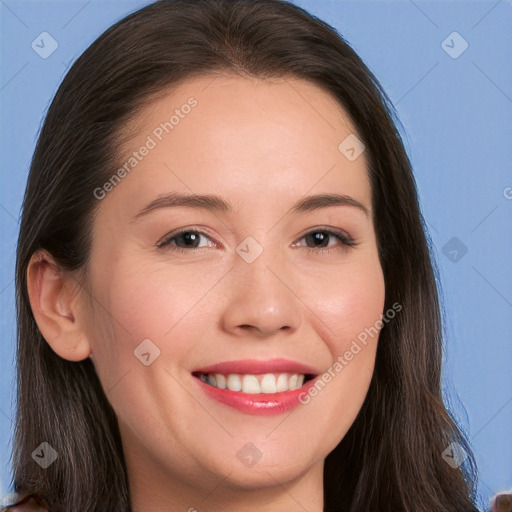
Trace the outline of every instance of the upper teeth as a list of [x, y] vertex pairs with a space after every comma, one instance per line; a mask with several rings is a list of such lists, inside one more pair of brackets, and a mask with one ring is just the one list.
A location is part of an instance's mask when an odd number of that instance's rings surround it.
[[252, 394], [265, 393], [267, 394], [298, 389], [304, 384], [305, 375], [283, 373], [277, 374], [270, 373], [259, 375], [247, 374], [243, 375], [235, 374], [200, 374], [201, 380], [215, 387]]

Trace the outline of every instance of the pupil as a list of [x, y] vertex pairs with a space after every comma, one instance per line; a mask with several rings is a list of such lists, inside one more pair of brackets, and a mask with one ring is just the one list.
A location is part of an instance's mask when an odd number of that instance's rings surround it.
[[190, 232], [185, 232], [187, 233], [183, 233], [181, 236], [187, 246], [194, 245], [194, 242], [197, 241], [198, 238], [196, 233]]
[[324, 244], [321, 246], [325, 246], [327, 241], [328, 241], [328, 235], [322, 232], [315, 232], [314, 234], [310, 235], [312, 238], [316, 246], [319, 248], [320, 244]]

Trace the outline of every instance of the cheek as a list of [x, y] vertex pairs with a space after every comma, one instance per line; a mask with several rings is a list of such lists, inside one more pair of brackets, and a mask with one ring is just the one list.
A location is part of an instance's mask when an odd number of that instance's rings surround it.
[[[155, 354], [164, 353], [172, 358], [178, 365], [190, 352], [190, 342], [203, 332], [205, 323], [213, 323], [212, 315], [214, 311], [204, 311], [208, 301], [203, 301], [205, 294], [223, 275], [217, 271], [207, 272], [198, 277], [197, 272], [190, 268], [173, 268], [163, 262], [155, 263], [149, 257], [147, 262], [135, 261], [126, 258], [108, 271], [98, 273], [93, 285], [98, 295], [94, 303], [94, 312], [90, 322], [92, 329], [93, 360], [105, 367], [103, 372], [110, 380], [120, 378], [128, 366], [138, 365], [136, 357], [139, 346], [148, 346]], [[178, 336], [182, 342], [175, 342]]]
[[385, 297], [385, 290], [383, 274], [380, 264], [376, 258], [371, 257], [354, 262], [349, 265], [341, 265], [336, 271], [321, 279], [313, 280], [307, 283], [307, 289], [308, 305], [322, 322], [318, 322], [323, 338], [329, 346], [333, 356], [340, 355], [348, 349], [352, 340], [356, 339], [364, 331], [376, 325], [383, 312]]
[[328, 424], [338, 426], [329, 432], [329, 442], [332, 446], [336, 445], [349, 429], [356, 417], [364, 401], [372, 378], [385, 298], [385, 288], [382, 270], [377, 258], [372, 256], [367, 260], [361, 259], [356, 263], [340, 268], [328, 278], [309, 282], [308, 305], [315, 315], [310, 316], [329, 351], [332, 363], [325, 371], [322, 378], [309, 395], [302, 397], [313, 417], [321, 416]]
[[328, 433], [323, 432], [325, 444], [331, 449], [339, 443], [352, 425], [364, 402], [373, 374], [379, 334], [379, 328], [384, 306], [384, 282], [380, 266], [366, 267], [366, 272], [357, 272], [353, 269], [328, 285], [316, 290], [318, 299], [313, 307], [317, 317], [316, 326], [329, 350], [332, 363], [321, 376], [319, 381], [302, 400], [312, 417], [321, 417], [324, 424], [331, 425]]
[[[135, 431], [140, 432], [150, 428], [156, 436], [164, 430], [160, 427], [155, 429], [153, 422], [159, 415], [163, 397], [171, 404], [169, 410], [190, 411], [190, 406], [186, 404], [189, 395], [183, 395], [180, 385], [166, 373], [167, 368], [174, 376], [174, 368], [185, 366], [202, 325], [212, 315], [198, 315], [200, 299], [208, 288], [204, 281], [194, 281], [190, 273], [182, 270], [170, 271], [168, 267], [125, 260], [106, 272], [97, 275], [95, 284], [98, 295], [94, 310], [92, 326], [93, 350], [93, 360], [101, 382], [111, 404], [119, 417]], [[160, 419], [160, 425], [174, 425], [169, 418]], [[141, 411], [148, 415], [146, 419], [139, 418]], [[184, 413], [180, 421], [186, 421]]]

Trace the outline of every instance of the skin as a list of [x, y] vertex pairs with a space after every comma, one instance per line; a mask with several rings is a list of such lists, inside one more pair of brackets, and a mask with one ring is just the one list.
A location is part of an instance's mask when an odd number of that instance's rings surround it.
[[[373, 326], [383, 313], [385, 289], [372, 220], [371, 191], [365, 154], [350, 162], [337, 148], [341, 141], [356, 131], [348, 115], [328, 93], [305, 81], [288, 79], [265, 81], [221, 75], [194, 78], [149, 105], [126, 127], [127, 141], [120, 150], [123, 163], [172, 112], [192, 96], [199, 102], [101, 202], [93, 225], [92, 248], [85, 274], [80, 278], [58, 270], [47, 253], [35, 254], [28, 271], [30, 300], [39, 328], [55, 352], [68, 360], [92, 359], [106, 393], [118, 417], [126, 457], [134, 511], [322, 511], [324, 459], [342, 439], [362, 406], [373, 373], [377, 340], [371, 340], [309, 403], [277, 416], [249, 416], [198, 393], [192, 370], [225, 360], [285, 358], [311, 365], [319, 374], [327, 370], [365, 328]], [[189, 207], [166, 207], [135, 217], [152, 199], [171, 192], [216, 194], [233, 204], [233, 212], [215, 212]], [[369, 215], [354, 206], [331, 206], [303, 213], [290, 213], [291, 206], [302, 197], [322, 193], [348, 194], [367, 208]], [[353, 248], [330, 236], [327, 249], [317, 246], [305, 235], [330, 228], [344, 231], [358, 243]], [[204, 232], [198, 249], [188, 248], [180, 238], [160, 249], [156, 243], [183, 227]], [[133, 354], [143, 339], [150, 339], [160, 350], [159, 357], [146, 367]], [[235, 250], [250, 235], [264, 250], [252, 263], [247, 263]], [[262, 457], [253, 467], [246, 467], [236, 455], [247, 442], [256, 446]]]

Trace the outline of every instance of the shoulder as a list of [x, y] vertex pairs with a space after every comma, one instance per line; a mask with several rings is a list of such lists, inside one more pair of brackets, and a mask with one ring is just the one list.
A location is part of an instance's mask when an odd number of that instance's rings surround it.
[[48, 508], [44, 504], [37, 496], [32, 495], [14, 502], [13, 504], [0, 509], [3, 512], [49, 512]]

